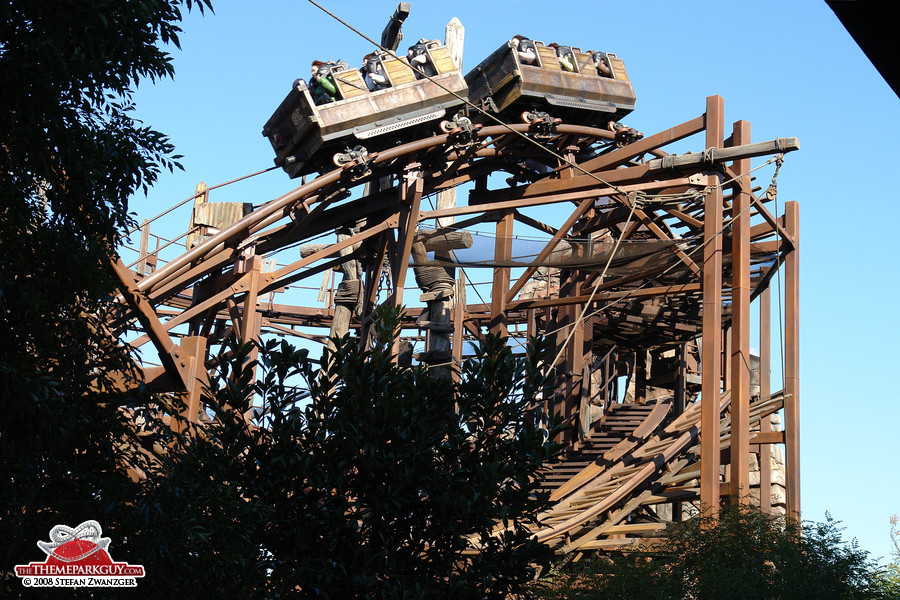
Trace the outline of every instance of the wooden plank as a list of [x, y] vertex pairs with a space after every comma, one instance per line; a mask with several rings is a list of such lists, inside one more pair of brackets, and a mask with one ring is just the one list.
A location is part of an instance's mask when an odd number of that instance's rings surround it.
[[387, 76], [393, 86], [397, 86], [412, 82], [416, 80], [415, 72], [410, 67], [406, 58], [402, 57], [397, 59], [393, 58], [382, 60], [382, 65]]
[[444, 46], [442, 46], [426, 51], [430, 56], [438, 74], [442, 74], [451, 72], [457, 69], [448, 49]]
[[556, 49], [542, 45], [540, 42], [535, 42], [535, 47], [537, 51], [540, 64], [543, 68], [560, 70], [561, 69], [558, 58], [556, 54]]
[[351, 69], [332, 74], [339, 92], [342, 99], [346, 99], [364, 95], [368, 93], [368, 88], [363, 79], [359, 71], [355, 69]]

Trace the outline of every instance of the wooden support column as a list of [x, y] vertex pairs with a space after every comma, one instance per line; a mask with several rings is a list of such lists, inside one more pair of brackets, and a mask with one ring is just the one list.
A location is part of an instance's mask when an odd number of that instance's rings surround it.
[[[561, 311], [567, 311], [569, 328], [566, 332], [569, 342], [565, 352], [566, 398], [566, 418], [573, 417], [573, 424], [571, 441], [573, 450], [577, 450], [582, 437], [583, 429], [579, 426], [584, 416], [579, 414], [582, 409], [586, 409], [586, 401], [583, 397], [583, 390], [589, 389], [590, 385], [584, 378], [585, 356], [584, 324], [578, 320], [583, 310], [583, 304], [574, 304], [567, 307], [561, 307]], [[582, 278], [577, 271], [572, 270], [568, 272], [566, 285], [562, 285], [560, 294], [566, 296], [570, 295], [577, 296], [581, 294], [581, 282]]]
[[647, 398], [648, 367], [649, 360], [648, 351], [643, 350], [636, 350], [634, 356], [634, 366], [633, 375], [634, 391], [633, 402], [640, 404], [645, 403]]
[[424, 183], [417, 164], [408, 166], [400, 187], [402, 211], [397, 246], [397, 250], [392, 267], [392, 271], [395, 287], [392, 302], [394, 306], [401, 306], [403, 301], [403, 290], [409, 266], [409, 260], [418, 222], [419, 209]]
[[[506, 265], [493, 268], [493, 281], [491, 297], [491, 309], [490, 330], [492, 334], [506, 338], [508, 333], [506, 313], [507, 303], [507, 294], [509, 290], [510, 278], [510, 269]], [[511, 210], [506, 212], [498, 222], [496, 228], [495, 251], [494, 259], [498, 262], [505, 262], [510, 260], [512, 251], [512, 237], [514, 218], [514, 212]]]
[[369, 342], [372, 323], [371, 315], [377, 302], [378, 292], [384, 260], [388, 250], [389, 231], [381, 234], [376, 243], [377, 250], [373, 253], [374, 258], [368, 266], [366, 272], [366, 286], [360, 320], [360, 345], [364, 348]]
[[465, 275], [461, 272], [457, 279], [455, 297], [455, 303], [452, 310], [453, 316], [453, 327], [451, 350], [454, 363], [457, 368], [452, 371], [452, 377], [455, 382], [459, 382], [459, 371], [462, 365], [462, 356], [464, 341], [464, 323], [466, 316], [466, 284]]
[[723, 336], [721, 358], [722, 363], [721, 365], [722, 387], [723, 391], [729, 391], [731, 388], [731, 372], [730, 357], [732, 353], [732, 329], [730, 325], [723, 329]]
[[[235, 272], [249, 272], [250, 276], [248, 291], [243, 300], [243, 305], [241, 321], [240, 338], [242, 343], [259, 342], [261, 318], [257, 310], [257, 305], [260, 287], [260, 280], [262, 268], [262, 260], [260, 256], [253, 255], [240, 259]], [[258, 347], [254, 347], [246, 360], [254, 363], [258, 357]], [[254, 366], [253, 373], [253, 381], [255, 381], [256, 370]]]
[[[767, 398], [771, 393], [771, 293], [768, 286], [759, 295], [759, 309], [760, 313], [759, 324], [759, 342], [760, 362], [759, 366], [760, 388], [760, 398]], [[771, 513], [772, 509], [771, 500], [772, 465], [771, 463], [772, 453], [770, 444], [760, 444], [759, 448], [760, 484], [760, 509], [765, 513]], [[772, 431], [771, 416], [765, 416], [760, 423], [760, 433], [765, 434]]]
[[[733, 169], [740, 177], [734, 189], [732, 209], [732, 313], [730, 371], [731, 402], [730, 406], [732, 422], [730, 494], [733, 502], [748, 503], [750, 498], [749, 462], [750, 454], [749, 442], [750, 432], [750, 213], [750, 160], [745, 158], [733, 162]], [[742, 120], [734, 123], [732, 139], [734, 145], [750, 144], [750, 123]]]
[[180, 345], [184, 354], [188, 359], [187, 374], [191, 381], [184, 398], [185, 406], [181, 413], [182, 420], [173, 419], [173, 428], [176, 432], [183, 431], [188, 428], [187, 423], [195, 424], [199, 422], [199, 415], [203, 389], [205, 384], [208, 384], [208, 374], [205, 367], [207, 348], [207, 339], [200, 336], [183, 337]]
[[677, 360], [675, 381], [674, 386], [674, 405], [673, 403], [674, 416], [679, 416], [685, 411], [686, 397], [686, 343], [681, 343], [676, 350], [676, 360]]
[[136, 271], [141, 276], [147, 275], [147, 260], [149, 245], [150, 221], [144, 218], [141, 228], [141, 235], [139, 253], [139, 260]]
[[[722, 341], [722, 239], [721, 234], [723, 197], [721, 188], [715, 187], [706, 195], [704, 214], [704, 258], [702, 274], [703, 286], [702, 340], [701, 359], [702, 363], [701, 448], [701, 506], [710, 514], [718, 514], [720, 494], [719, 474], [720, 468], [720, 356]], [[721, 147], [723, 142], [723, 100], [719, 95], [707, 98], [705, 118], [707, 147]], [[722, 178], [713, 178], [710, 184], [716, 184]]]
[[787, 516], [799, 519], [801, 508], [800, 488], [799, 407], [800, 396], [799, 381], [799, 213], [798, 204], [792, 201], [785, 204], [785, 219], [786, 229], [794, 241], [794, 248], [785, 258], [785, 354], [784, 361], [785, 393], [784, 408], [786, 495]]
[[124, 301], [132, 308], [135, 316], [147, 334], [158, 353], [162, 364], [172, 381], [180, 382], [185, 389], [189, 388], [191, 380], [187, 367], [187, 362], [180, 347], [171, 340], [165, 327], [160, 321], [153, 307], [134, 281], [131, 271], [127, 269], [121, 259], [117, 256], [115, 261], [110, 260], [110, 266], [121, 284], [120, 289]]
[[[402, 306], [404, 287], [409, 266], [410, 256], [418, 223], [419, 209], [424, 187], [424, 183], [417, 163], [412, 163], [407, 166], [400, 187], [400, 201], [402, 208], [397, 246], [397, 251], [393, 257], [392, 272], [394, 283], [394, 290], [391, 301], [394, 306]], [[399, 337], [394, 340], [392, 355], [396, 361], [399, 356]]]

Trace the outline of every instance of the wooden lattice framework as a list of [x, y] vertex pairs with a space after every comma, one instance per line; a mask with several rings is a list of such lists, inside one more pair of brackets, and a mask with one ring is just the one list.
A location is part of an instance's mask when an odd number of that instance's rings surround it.
[[[324, 344], [329, 334], [349, 332], [365, 341], [373, 309], [381, 302], [403, 305], [410, 270], [440, 233], [490, 225], [495, 235], [489, 297], [473, 301], [476, 291], [459, 270], [453, 291], [423, 293], [424, 307], [408, 309], [404, 325], [426, 342], [420, 360], [440, 365], [461, 360], [465, 341], [490, 331], [515, 338], [532, 333], [550, 334], [557, 346], [555, 392], [546, 396], [547, 410], [560, 412], [576, 425], [565, 438], [569, 451], [553, 487], [554, 504], [537, 536], [565, 551], [583, 552], [619, 546], [636, 537], [653, 537], [660, 523], [625, 521], [643, 506], [672, 504], [676, 520], [687, 502], [714, 508], [723, 496], [749, 501], [751, 451], [760, 455], [760, 505], [770, 510], [768, 453], [772, 444], [785, 445], [786, 511], [795, 515], [800, 509], [799, 467], [798, 210], [796, 202], [785, 202], [783, 215], [773, 211], [774, 186], [758, 195], [750, 176], [750, 158], [797, 149], [793, 137], [751, 145], [749, 122], [738, 121], [726, 132], [723, 98], [713, 95], [700, 116], [618, 148], [608, 130], [566, 124], [538, 135], [526, 125], [485, 126], [466, 141], [442, 134], [392, 148], [355, 167], [330, 171], [251, 211], [230, 207], [230, 222], [207, 223], [209, 189], [198, 187], [187, 249], [164, 265], [159, 251], [149, 251], [149, 223], [145, 225], [139, 255], [129, 268], [121, 260], [114, 268], [121, 282], [121, 299], [140, 330], [131, 343], [138, 350], [151, 343], [161, 364], [142, 368], [141, 382], [157, 390], [187, 393], [186, 421], [205, 419], [201, 389], [214, 362], [212, 351], [232, 332], [241, 342], [276, 333]], [[665, 241], [664, 248], [625, 274], [605, 274], [600, 262], [541, 270], [560, 244], [575, 238]], [[783, 277], [784, 389], [770, 389], [772, 280]], [[356, 286], [322, 285], [325, 303], [291, 303], [291, 287], [337, 271]], [[509, 267], [514, 237], [525, 232], [546, 238], [533, 267]], [[759, 393], [751, 390], [751, 301], [759, 297]], [[624, 367], [633, 383], [626, 406], [620, 406], [614, 387]], [[493, 173], [517, 173], [530, 159], [546, 165], [504, 185]], [[669, 155], [665, 148], [688, 138], [701, 141], [692, 154]], [[528, 216], [533, 207], [551, 207], [558, 220]], [[784, 430], [773, 429], [770, 415], [784, 408]], [[456, 201], [455, 188], [473, 183], [467, 201]], [[337, 231], [336, 241], [314, 245], [315, 237]], [[548, 161], [544, 147], [569, 162]], [[418, 227], [435, 219], [437, 234]], [[687, 199], [679, 203], [659, 201], [671, 194]]]

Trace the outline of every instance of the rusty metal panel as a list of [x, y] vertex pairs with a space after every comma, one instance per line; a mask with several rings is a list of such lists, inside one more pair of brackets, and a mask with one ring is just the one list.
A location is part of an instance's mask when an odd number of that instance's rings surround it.
[[[580, 52], [576, 54], [582, 73], [574, 73], [560, 70], [557, 62], [551, 67], [522, 64], [508, 42], [466, 75], [470, 101], [478, 102], [490, 97], [499, 112], [507, 112], [509, 118], [517, 117], [517, 111], [530, 109], [535, 105], [550, 104], [548, 111], [569, 121], [592, 125], [623, 117], [633, 110], [636, 98], [623, 64], [620, 64], [621, 77], [613, 78], [599, 76], [588, 54]], [[555, 50], [536, 43], [543, 65], [547, 65], [551, 52], [555, 61]], [[611, 62], [622, 62], [614, 55], [609, 55]]]
[[197, 205], [194, 208], [194, 224], [198, 226], [203, 226], [212, 227], [218, 229], [223, 229], [236, 222], [252, 211], [252, 203], [228, 202], [211, 202]]
[[392, 124], [399, 124], [412, 117], [436, 112], [463, 103], [444, 87], [464, 97], [466, 93], [466, 84], [458, 70], [450, 73], [433, 77], [435, 82], [428, 80], [420, 80], [342, 101], [319, 106], [321, 136], [324, 141]]
[[287, 156], [295, 154], [301, 141], [315, 129], [318, 117], [315, 105], [305, 83], [300, 80], [291, 90], [264, 126], [262, 134], [267, 137], [276, 153], [276, 163], [281, 165]]
[[[305, 83], [298, 82], [264, 126], [263, 135], [268, 137], [276, 154], [275, 163], [281, 166], [293, 177], [314, 171], [324, 164], [330, 164], [330, 152], [344, 151], [344, 147], [359, 144], [358, 140], [371, 138], [440, 118], [451, 108], [462, 104], [467, 90], [466, 83], [458, 69], [432, 78], [434, 82], [426, 79], [413, 81], [374, 92], [361, 93], [345, 99], [316, 106]], [[367, 148], [371, 151], [390, 146], [391, 139]], [[317, 154], [321, 155], [316, 163], [312, 161]], [[346, 76], [346, 71], [336, 75], [340, 77]], [[405, 65], [403, 69], [412, 74]]]

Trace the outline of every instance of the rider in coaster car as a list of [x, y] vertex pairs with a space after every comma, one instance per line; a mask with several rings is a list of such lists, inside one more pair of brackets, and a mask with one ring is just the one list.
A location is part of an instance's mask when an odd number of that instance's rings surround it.
[[565, 46], [561, 46], [555, 42], [553, 42], [547, 46], [555, 49], [560, 65], [563, 70], [570, 72], [576, 72], [574, 55], [571, 47]]
[[533, 42], [528, 38], [518, 34], [509, 41], [517, 53], [520, 63], [530, 65], [535, 65], [537, 60], [537, 54]]
[[407, 57], [409, 64], [417, 69], [416, 74], [416, 78], [422, 78], [421, 72], [428, 76], [432, 76], [436, 75], [436, 71], [431, 63], [428, 59], [427, 50], [429, 44], [440, 44], [435, 40], [430, 40], [423, 38], [408, 49]]
[[323, 62], [319, 60], [314, 60], [311, 65], [312, 70], [310, 84], [309, 88], [315, 104], [319, 105], [334, 102], [337, 94], [337, 89], [333, 79], [332, 70], [336, 65], [333, 61]]
[[387, 88], [390, 84], [384, 72], [382, 65], [378, 58], [373, 52], [364, 57], [363, 61], [363, 65], [360, 70], [362, 74], [369, 91], [376, 91]]
[[588, 53], [591, 57], [593, 64], [597, 71], [598, 75], [605, 77], [612, 77], [612, 71], [610, 67], [609, 58], [605, 52], [596, 52], [592, 50], [588, 50]]

